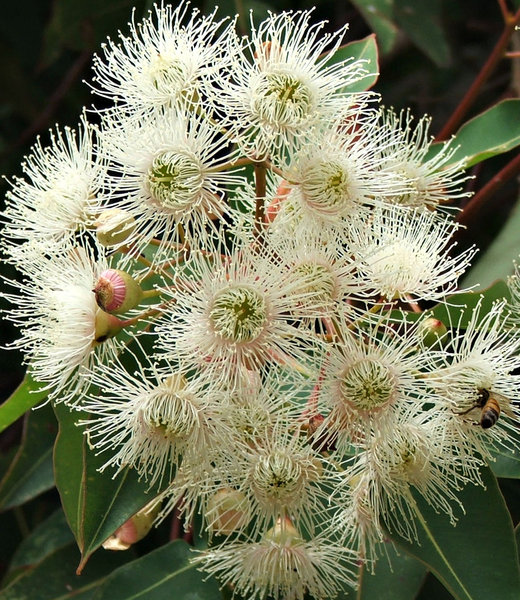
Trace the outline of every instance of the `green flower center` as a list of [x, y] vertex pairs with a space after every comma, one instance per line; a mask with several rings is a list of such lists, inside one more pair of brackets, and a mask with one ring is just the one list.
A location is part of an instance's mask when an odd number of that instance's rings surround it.
[[155, 88], [161, 92], [168, 91], [179, 92], [182, 87], [186, 84], [187, 76], [185, 65], [177, 58], [168, 56], [160, 53], [156, 53], [150, 59], [147, 68], [150, 78]]
[[215, 298], [209, 316], [215, 332], [225, 339], [234, 342], [250, 342], [256, 339], [263, 332], [267, 316], [266, 304], [263, 296], [253, 289], [242, 287], [234, 287], [221, 291]]
[[320, 161], [310, 165], [304, 172], [301, 187], [304, 199], [310, 208], [321, 214], [329, 215], [335, 215], [343, 213], [352, 206], [351, 179], [344, 166], [333, 161]]
[[273, 452], [275, 453], [263, 457], [256, 463], [253, 473], [253, 484], [257, 497], [269, 504], [274, 501], [277, 502], [287, 503], [295, 499], [301, 487], [302, 473], [300, 466], [285, 453], [281, 452]]
[[200, 199], [204, 183], [200, 162], [193, 156], [187, 153], [169, 151], [158, 156], [154, 159], [151, 167], [148, 172], [148, 186], [153, 203], [168, 212], [183, 212], [193, 207]]
[[322, 306], [328, 303], [334, 298], [336, 285], [336, 280], [329, 268], [324, 265], [311, 262], [296, 265], [292, 271], [295, 279], [300, 284], [298, 292], [307, 296], [306, 301], [309, 304], [314, 304]]
[[282, 73], [271, 73], [266, 75], [253, 106], [254, 111], [260, 120], [269, 125], [288, 127], [297, 127], [307, 120], [312, 113], [314, 103], [310, 89], [301, 81], [293, 75]]
[[396, 386], [394, 375], [388, 367], [377, 360], [367, 358], [358, 361], [351, 365], [343, 372], [340, 385], [340, 389], [344, 400], [358, 410], [365, 411], [377, 410], [391, 401], [394, 397]]

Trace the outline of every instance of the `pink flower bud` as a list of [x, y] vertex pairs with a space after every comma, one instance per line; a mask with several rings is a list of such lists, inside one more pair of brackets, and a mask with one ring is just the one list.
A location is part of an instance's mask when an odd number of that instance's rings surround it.
[[102, 272], [94, 289], [98, 306], [107, 313], [113, 313], [117, 314], [126, 312], [138, 305], [142, 298], [142, 291], [138, 283], [127, 273], [123, 271], [115, 269], [109, 269]]

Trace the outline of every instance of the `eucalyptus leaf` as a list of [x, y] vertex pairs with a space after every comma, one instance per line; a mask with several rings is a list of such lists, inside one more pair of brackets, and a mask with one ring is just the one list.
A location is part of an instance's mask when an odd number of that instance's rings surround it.
[[42, 561], [48, 556], [64, 546], [69, 545], [74, 539], [66, 520], [62, 509], [59, 508], [33, 530], [29, 536], [25, 538], [17, 549], [10, 564], [10, 571], [22, 567], [35, 564]]
[[513, 262], [520, 254], [520, 237], [518, 233], [520, 229], [520, 202], [517, 202], [503, 227], [486, 251], [486, 252], [479, 256], [478, 260], [465, 277], [462, 282], [462, 286], [473, 286], [477, 284], [484, 286], [490, 285], [498, 279], [507, 277], [512, 274], [514, 269]]
[[180, 539], [169, 543], [142, 557], [116, 570], [100, 587], [94, 596], [93, 600], [153, 600], [170, 600], [174, 598], [194, 600], [221, 600], [222, 596], [215, 580], [201, 575], [190, 561], [194, 555], [189, 546]]
[[361, 60], [366, 61], [364, 67], [367, 73], [354, 83], [344, 87], [341, 91], [350, 93], [365, 91], [374, 85], [379, 77], [378, 56], [378, 52], [375, 35], [371, 34], [365, 38], [342, 46], [335, 52], [331, 63], [336, 63], [343, 60], [350, 59], [353, 61]]
[[377, 36], [378, 45], [381, 49], [382, 53], [387, 54], [392, 48], [396, 40], [398, 32], [398, 28], [393, 21], [394, 0], [374, 0], [368, 3], [364, 0], [351, 0], [354, 5]]
[[0, 433], [30, 409], [45, 400], [47, 396], [47, 392], [40, 389], [42, 387], [27, 374], [23, 381], [8, 399], [0, 405]]
[[75, 574], [76, 567], [79, 556], [76, 548], [71, 544], [53, 553], [34, 567], [29, 569], [3, 589], [0, 592], [0, 600], [91, 600], [95, 590], [113, 570], [120, 566], [133, 557], [132, 553], [122, 552], [105, 552], [93, 557], [84, 573], [80, 576]]
[[398, 552], [394, 545], [390, 542], [385, 542], [383, 551], [377, 562], [373, 574], [365, 568], [360, 579], [357, 600], [372, 600], [376, 598], [383, 598], [387, 600], [415, 600], [427, 574], [427, 570], [424, 564], [402, 551]]
[[52, 448], [57, 429], [56, 422], [50, 405], [45, 405], [37, 410], [26, 413], [21, 445], [8, 469], [0, 483], [0, 509], [6, 509], [20, 505], [54, 487], [54, 480], [52, 462]]
[[[456, 134], [453, 146], [457, 148], [450, 160], [450, 165], [464, 159], [464, 168], [468, 168], [491, 157], [510, 151], [520, 144], [520, 99], [508, 99], [497, 103], [489, 109], [469, 120], [462, 126]], [[442, 143], [432, 145], [430, 157], [441, 149]]]
[[510, 449], [501, 448], [492, 452], [495, 459], [495, 461], [490, 463], [491, 468], [496, 477], [520, 479], [520, 454]]
[[145, 481], [139, 478], [135, 470], [128, 468], [116, 475], [114, 469], [108, 468], [99, 473], [107, 458], [102, 455], [96, 455], [88, 445], [87, 437], [83, 432], [83, 428], [77, 425], [79, 420], [88, 420], [89, 416], [79, 411], [71, 411], [67, 406], [57, 405], [55, 409], [59, 424], [59, 433], [56, 441], [54, 453], [56, 484], [61, 497], [63, 508], [82, 555], [78, 571], [80, 572], [93, 552], [119, 527], [157, 496], [158, 490], [149, 490]]
[[428, 566], [436, 576], [457, 600], [488, 600], [492, 598], [503, 600], [517, 600], [520, 596], [520, 571], [512, 521], [494, 475], [486, 468], [481, 471], [485, 488], [468, 484], [458, 496], [466, 512], [459, 516], [456, 526], [451, 525], [448, 516], [438, 513], [420, 496], [416, 494], [417, 512], [416, 522], [418, 541], [414, 544], [393, 533], [392, 538], [404, 549]]
[[446, 66], [450, 61], [450, 51], [444, 29], [441, 24], [443, 6], [440, 0], [401, 0], [394, 5], [394, 15], [395, 21], [409, 37], [417, 47], [421, 49], [437, 66]]
[[[508, 448], [500, 446], [490, 448], [491, 453], [495, 460], [489, 465], [496, 477], [515, 479], [520, 479], [520, 455], [519, 451], [512, 448]], [[509, 428], [509, 434], [516, 444], [518, 449], [520, 446], [520, 433], [517, 429]]]

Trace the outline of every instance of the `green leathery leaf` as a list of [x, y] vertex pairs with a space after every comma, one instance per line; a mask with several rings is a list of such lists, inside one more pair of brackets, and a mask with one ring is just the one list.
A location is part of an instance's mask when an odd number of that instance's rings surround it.
[[438, 513], [418, 494], [414, 494], [416, 501], [416, 522], [418, 542], [413, 543], [392, 532], [391, 537], [397, 544], [428, 566], [436, 576], [457, 600], [488, 600], [493, 597], [502, 600], [518, 600], [520, 592], [520, 568], [512, 521], [495, 478], [489, 468], [483, 468], [481, 474], [485, 488], [468, 484], [458, 496], [465, 510], [465, 514], [457, 515], [458, 519], [456, 526], [452, 525], [446, 514]]
[[513, 261], [520, 255], [520, 237], [518, 234], [520, 226], [520, 203], [518, 200], [502, 228], [491, 244], [483, 254], [479, 256], [477, 261], [462, 281], [462, 286], [472, 286], [478, 284], [485, 286], [490, 284], [500, 278], [506, 278], [512, 274], [514, 269]]
[[56, 485], [60, 494], [63, 508], [81, 553], [81, 560], [77, 570], [80, 572], [93, 552], [119, 527], [157, 496], [158, 490], [149, 490], [145, 481], [139, 478], [135, 470], [128, 468], [115, 475], [114, 469], [106, 468], [101, 474], [98, 470], [106, 461], [108, 456], [96, 454], [88, 445], [87, 437], [83, 432], [83, 428], [76, 425], [80, 421], [87, 421], [90, 417], [81, 411], [71, 410], [62, 404], [54, 407], [59, 423], [59, 431], [54, 450], [54, 458]]
[[46, 399], [47, 395], [46, 391], [40, 389], [40, 385], [31, 378], [30, 375], [26, 375], [23, 381], [8, 399], [0, 405], [0, 433], [30, 409]]
[[394, 5], [393, 0], [374, 0], [368, 3], [364, 0], [352, 0], [352, 4], [356, 7], [370, 27], [376, 33], [378, 45], [381, 49], [382, 53], [388, 53], [394, 45], [398, 32], [398, 28], [393, 21]]
[[9, 568], [10, 571], [38, 563], [45, 559], [46, 557], [74, 541], [72, 533], [67, 523], [62, 509], [59, 508], [36, 527], [22, 542], [17, 549], [10, 563]]
[[424, 52], [437, 66], [446, 66], [450, 61], [450, 51], [445, 32], [445, 28], [441, 25], [443, 5], [439, 0], [401, 0], [394, 5], [394, 17], [395, 21], [418, 48]]
[[331, 58], [330, 63], [334, 64], [344, 60], [351, 59], [351, 63], [358, 60], [366, 61], [364, 67], [366, 74], [353, 83], [342, 88], [340, 92], [347, 92], [351, 93], [365, 91], [375, 84], [379, 76], [378, 57], [378, 52], [375, 35], [371, 34], [363, 39], [349, 43], [340, 47]]
[[197, 571], [194, 565], [190, 560], [195, 555], [184, 541], [178, 540], [169, 543], [140, 558], [117, 569], [99, 588], [92, 600], [170, 600], [174, 598], [194, 600], [221, 600], [222, 597], [217, 582], [212, 578], [208, 578]]
[[51, 405], [46, 405], [26, 414], [21, 444], [11, 464], [0, 483], [0, 509], [4, 510], [20, 505], [54, 487], [54, 480], [52, 464], [52, 449], [57, 429]]
[[516, 479], [520, 479], [520, 454], [510, 449], [500, 448], [501, 449], [491, 451], [496, 461], [489, 463], [491, 468], [496, 477]]
[[454, 324], [461, 328], [467, 327], [469, 322], [473, 317], [475, 308], [480, 304], [479, 320], [483, 318], [491, 309], [493, 304], [498, 301], [506, 300], [510, 300], [510, 293], [507, 284], [503, 281], [499, 280], [487, 289], [481, 291], [456, 294], [448, 297], [446, 303], [437, 304], [430, 312], [434, 317], [440, 320], [447, 326]]
[[[491, 157], [510, 151], [520, 144], [520, 99], [508, 99], [497, 103], [489, 109], [469, 120], [459, 129], [450, 145], [456, 149], [447, 164], [452, 164], [464, 159], [464, 168], [470, 167]], [[442, 148], [444, 143], [439, 143], [432, 146], [428, 155], [429, 159]]]
[[134, 554], [126, 552], [113, 552], [105, 551], [93, 557], [87, 568], [80, 576], [75, 574], [76, 567], [79, 556], [76, 548], [72, 545], [68, 545], [51, 554], [35, 566], [27, 570], [20, 576], [0, 591], [0, 600], [20, 600], [24, 599], [41, 600], [91, 600], [96, 589], [112, 571], [132, 558]]
[[[496, 477], [515, 479], [520, 478], [520, 455], [519, 451], [513, 448], [496, 445], [490, 447], [490, 452], [495, 460], [489, 463], [489, 465]], [[509, 428], [508, 434], [516, 448], [520, 448], [520, 431], [516, 428]], [[501, 419], [508, 418], [505, 416], [500, 416]]]
[[365, 567], [360, 579], [356, 599], [361, 600], [372, 600], [376, 598], [383, 598], [387, 600], [415, 600], [427, 574], [425, 565], [408, 554], [402, 551], [398, 552], [394, 545], [389, 542], [385, 542], [384, 549], [381, 553], [372, 573]]

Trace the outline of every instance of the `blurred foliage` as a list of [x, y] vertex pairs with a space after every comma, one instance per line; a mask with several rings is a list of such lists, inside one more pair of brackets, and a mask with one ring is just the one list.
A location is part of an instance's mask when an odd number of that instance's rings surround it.
[[[153, 3], [148, 0], [26, 0], [22, 3], [6, 0], [0, 8], [0, 172], [8, 179], [22, 174], [21, 163], [38, 134], [44, 138], [54, 124], [75, 126], [82, 106], [103, 104], [83, 81], [91, 78], [91, 59], [107, 36], [116, 38], [119, 30], [124, 31], [134, 8], [136, 21], [141, 19]], [[350, 22], [349, 41], [361, 40], [375, 31], [379, 50], [380, 75], [373, 89], [381, 93], [385, 104], [398, 110], [409, 107], [413, 115], [432, 114], [432, 134], [439, 133], [486, 60], [504, 28], [498, 2], [431, 0], [355, 0], [340, 3], [330, 0], [316, 2], [315, 19], [329, 19], [331, 31]], [[64, 563], [74, 571], [81, 558], [77, 550], [63, 534], [63, 511], [54, 512], [58, 503], [49, 475], [51, 440], [56, 421], [47, 410], [7, 429], [0, 437], [0, 498], [7, 512], [0, 513], [0, 575], [5, 575], [3, 585], [12, 582], [0, 599], [32, 591], [36, 581], [49, 581], [48, 573], [63, 572]], [[512, 224], [504, 227], [517, 199], [517, 184], [513, 180], [501, 189], [501, 203], [486, 213], [458, 241], [462, 247], [475, 243], [484, 251], [497, 237], [497, 243], [475, 268], [475, 278], [470, 274], [468, 281], [492, 282], [496, 275], [505, 276], [512, 256], [520, 250], [516, 232], [517, 210]], [[166, 522], [127, 554], [94, 553], [81, 585], [99, 588], [97, 598], [105, 597], [127, 567], [123, 565], [111, 576], [113, 567], [127, 564], [131, 573], [140, 556], [172, 537]], [[520, 60], [504, 59], [489, 78], [465, 120], [489, 108], [500, 100], [520, 95]], [[262, 19], [268, 10], [310, 8], [314, 3], [283, 0], [273, 4], [259, 0], [225, 0], [219, 3], [221, 15], [240, 13], [239, 26], [246, 33], [250, 9], [255, 10], [255, 18]], [[423, 565], [408, 557], [395, 567], [412, 570], [415, 576], [407, 597], [404, 588], [397, 590], [394, 598], [447, 599], [452, 597], [431, 574], [423, 580]], [[19, 353], [2, 350], [0, 357], [2, 372], [0, 392], [4, 397], [20, 382], [23, 372]], [[478, 190], [512, 158], [506, 153], [472, 167], [470, 188]], [[155, 567], [160, 570], [176, 552], [184, 559], [185, 549], [180, 541], [157, 552]], [[501, 487], [508, 503], [518, 504], [518, 479], [508, 479]], [[507, 473], [509, 477], [518, 477], [517, 463], [499, 462], [496, 474]], [[47, 460], [45, 469], [34, 471], [23, 466], [32, 456]], [[14, 329], [3, 326], [0, 346], [15, 338]], [[76, 586], [66, 593], [76, 598], [95, 597]], [[58, 597], [63, 591], [59, 580], [46, 597]], [[213, 3], [192, 2], [206, 12], [213, 10]], [[520, 31], [513, 40], [513, 50], [520, 50]], [[0, 184], [2, 198], [9, 186], [4, 179]], [[16, 277], [5, 265], [2, 270], [4, 277]], [[15, 562], [9, 561], [23, 538]], [[520, 0], [508, 3], [509, 7], [520, 7]], [[379, 584], [367, 578], [368, 589]], [[520, 517], [514, 509], [512, 513], [515, 525]], [[18, 468], [26, 474], [24, 478], [15, 476]], [[38, 437], [38, 444], [31, 441], [30, 433]], [[191, 590], [193, 574], [186, 584]], [[496, 267], [504, 256], [500, 270]]]

